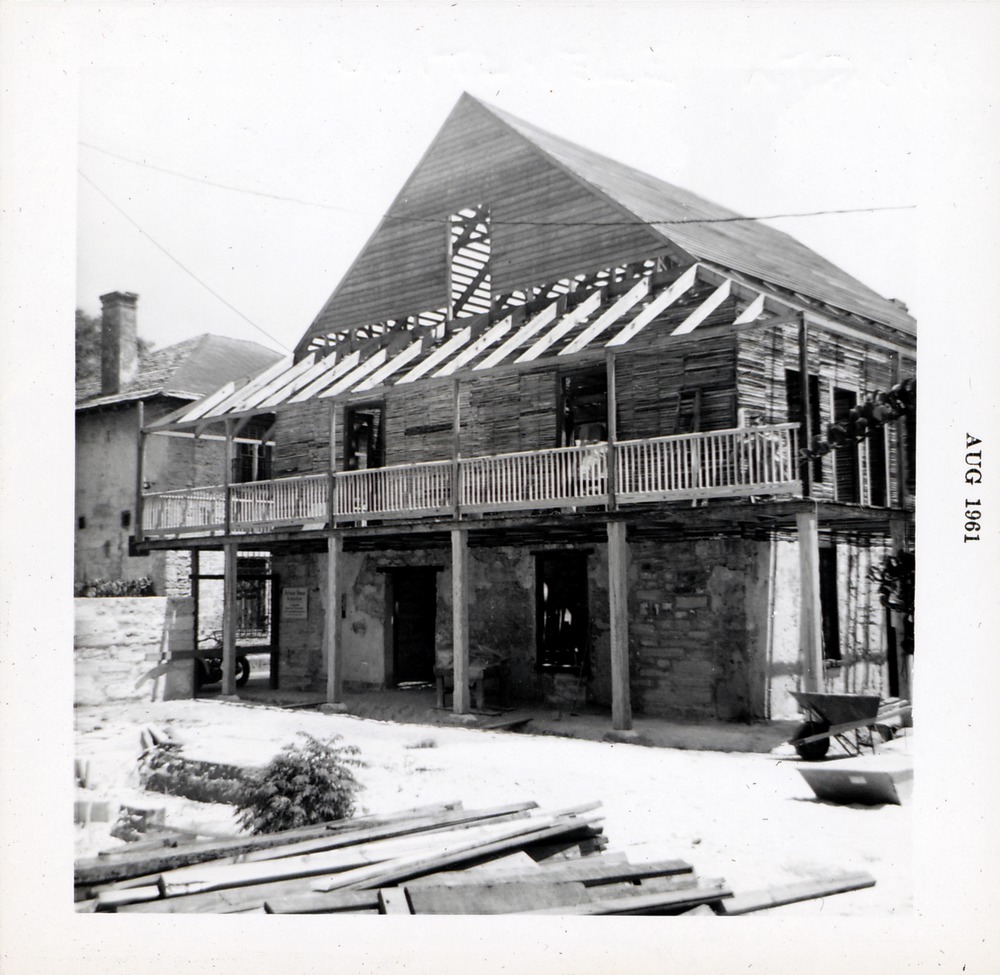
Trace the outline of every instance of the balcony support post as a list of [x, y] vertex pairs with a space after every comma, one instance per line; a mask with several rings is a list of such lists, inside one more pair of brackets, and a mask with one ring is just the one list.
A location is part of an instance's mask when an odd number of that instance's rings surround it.
[[144, 430], [144, 402], [140, 399], [137, 405], [138, 436], [137, 441], [136, 480], [135, 515], [135, 527], [134, 536], [136, 542], [141, 542], [143, 538], [143, 521], [144, 517], [143, 506], [144, 465], [145, 461], [146, 434]]
[[456, 714], [467, 714], [470, 710], [469, 674], [469, 638], [468, 583], [468, 530], [455, 528], [451, 532], [452, 565], [453, 637], [453, 709]]
[[452, 439], [452, 502], [454, 519], [459, 520], [461, 513], [460, 505], [461, 449], [461, 434], [460, 425], [461, 421], [460, 406], [460, 381], [457, 377], [453, 382], [453, 416]]
[[336, 519], [336, 452], [337, 448], [336, 425], [336, 402], [332, 399], [329, 409], [329, 454], [328, 473], [327, 524], [330, 529], [334, 527]]
[[607, 525], [608, 546], [610, 641], [612, 700], [612, 721], [614, 730], [630, 730], [632, 726], [632, 713], [630, 693], [628, 616], [627, 551], [626, 524], [620, 521], [609, 521]]
[[796, 518], [799, 549], [800, 583], [800, 636], [803, 690], [813, 692], [822, 690], [823, 660], [822, 637], [822, 618], [820, 594], [818, 530], [818, 514], [814, 511], [798, 512]]
[[223, 697], [235, 697], [235, 672], [237, 609], [237, 572], [238, 542], [227, 542], [224, 546], [224, 591], [223, 614], [223, 672], [221, 693]]
[[[908, 632], [908, 624], [902, 613], [892, 611], [889, 615], [890, 624], [895, 630], [896, 659], [899, 690], [898, 697], [913, 702], [911, 639], [913, 635]], [[891, 555], [898, 556], [907, 551], [906, 521], [900, 516], [892, 516], [890, 522]], [[902, 719], [902, 724], [909, 727], [912, 722], [908, 713]]]
[[616, 363], [614, 351], [608, 351], [606, 363], [607, 374], [606, 378], [607, 394], [607, 507], [609, 511], [614, 511], [617, 507], [617, 408], [616, 379]]
[[[819, 432], [812, 430], [812, 410], [808, 366], [808, 328], [804, 312], [799, 314], [798, 330], [799, 348], [799, 365], [802, 411], [801, 429], [803, 442], [799, 448], [811, 448], [813, 435]], [[802, 489], [804, 498], [812, 495], [812, 469], [813, 461], [809, 460], [801, 466]]]
[[231, 534], [232, 525], [231, 508], [231, 488], [234, 453], [233, 436], [233, 419], [225, 419], [225, 455], [224, 488], [224, 532], [227, 537]]
[[327, 572], [325, 592], [324, 621], [323, 637], [327, 674], [326, 704], [341, 704], [343, 700], [343, 645], [340, 639], [339, 614], [340, 593], [339, 588], [339, 568], [342, 552], [343, 539], [341, 534], [333, 534], [328, 538], [327, 549]]

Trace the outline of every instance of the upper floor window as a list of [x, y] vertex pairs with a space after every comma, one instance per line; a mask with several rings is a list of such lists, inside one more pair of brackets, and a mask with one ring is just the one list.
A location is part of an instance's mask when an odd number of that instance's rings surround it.
[[272, 448], [270, 444], [261, 444], [240, 442], [234, 444], [234, 450], [232, 462], [232, 483], [245, 483], [262, 480], [269, 480], [272, 476]]
[[603, 368], [561, 376], [560, 383], [561, 417], [560, 432], [560, 446], [606, 442], [608, 433], [608, 405], [607, 372]]
[[[786, 403], [789, 422], [795, 422], [801, 424], [803, 439], [802, 446], [808, 446], [805, 442], [805, 429], [801, 375], [798, 370], [785, 370], [786, 386]], [[808, 381], [809, 415], [812, 436], [822, 436], [825, 432], [821, 425], [819, 376], [809, 373]], [[818, 457], [812, 463], [812, 481], [819, 483], [823, 480], [822, 458]]]
[[490, 208], [485, 204], [465, 208], [450, 217], [449, 236], [449, 318], [467, 317], [487, 312], [491, 309], [491, 241]]

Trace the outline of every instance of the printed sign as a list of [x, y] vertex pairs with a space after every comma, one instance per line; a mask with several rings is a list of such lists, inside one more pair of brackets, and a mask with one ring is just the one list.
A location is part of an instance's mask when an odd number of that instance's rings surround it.
[[305, 587], [282, 588], [281, 616], [283, 620], [308, 619], [308, 592]]

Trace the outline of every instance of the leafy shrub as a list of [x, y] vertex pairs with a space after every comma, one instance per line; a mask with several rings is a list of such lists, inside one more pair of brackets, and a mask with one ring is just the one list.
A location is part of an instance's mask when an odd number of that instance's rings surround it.
[[150, 577], [143, 577], [133, 580], [121, 580], [101, 579], [74, 584], [74, 595], [80, 597], [96, 598], [111, 597], [143, 597], [155, 595], [153, 581]]
[[364, 762], [355, 757], [360, 751], [354, 746], [337, 745], [340, 735], [321, 740], [299, 731], [304, 743], [286, 745], [267, 766], [249, 776], [236, 799], [237, 815], [241, 826], [254, 834], [268, 833], [350, 817], [354, 811], [354, 797], [361, 787], [350, 769], [364, 766]]
[[162, 744], [148, 752], [140, 759], [139, 768], [140, 780], [145, 790], [190, 798], [201, 802], [236, 803], [245, 782], [245, 775], [241, 770], [228, 765], [190, 759], [179, 753], [175, 744]]

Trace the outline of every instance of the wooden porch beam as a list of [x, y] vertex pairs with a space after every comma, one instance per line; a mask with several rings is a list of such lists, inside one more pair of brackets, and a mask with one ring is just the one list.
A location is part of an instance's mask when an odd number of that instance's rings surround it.
[[415, 381], [437, 367], [456, 351], [464, 346], [470, 340], [472, 333], [471, 327], [466, 327], [455, 333], [436, 350], [429, 355], [420, 363], [408, 372], [397, 381], [396, 385], [404, 385]]
[[581, 322], [585, 320], [599, 308], [604, 298], [604, 289], [598, 289], [589, 296], [574, 309], [563, 317], [515, 361], [520, 362], [533, 361]]
[[135, 512], [135, 542], [142, 542], [143, 524], [143, 502], [146, 435], [144, 431], [144, 403], [141, 399], [137, 405], [138, 436], [137, 440]]
[[218, 390], [199, 402], [193, 405], [182, 417], [177, 419], [182, 422], [192, 422], [205, 416], [217, 405], [229, 397], [235, 390], [235, 383], [231, 381]]
[[732, 282], [727, 278], [694, 310], [670, 333], [674, 335], [683, 335], [691, 332], [726, 300], [730, 296]]
[[524, 345], [556, 318], [559, 312], [561, 297], [557, 297], [540, 312], [519, 328], [496, 350], [475, 366], [475, 370], [483, 370], [496, 365], [518, 348]]
[[354, 350], [345, 357], [341, 358], [335, 354], [320, 362], [310, 371], [310, 375], [302, 377], [309, 383], [296, 392], [287, 401], [293, 403], [302, 402], [311, 398], [352, 369], [356, 367], [360, 361], [360, 350]]
[[452, 565], [453, 639], [453, 709], [456, 714], [468, 714], [470, 709], [469, 670], [468, 544], [468, 529], [452, 529], [451, 534]]
[[292, 368], [294, 364], [291, 357], [286, 357], [273, 364], [243, 386], [238, 389], [229, 397], [213, 408], [213, 412], [224, 413], [239, 412], [245, 408], [245, 404], [253, 395], [276, 379], [280, 375]]
[[386, 363], [355, 387], [354, 392], [362, 392], [373, 388], [417, 358], [423, 349], [423, 339], [417, 339], [397, 354], [389, 359]]
[[814, 511], [799, 512], [796, 516], [799, 550], [800, 584], [800, 637], [803, 690], [813, 692], [822, 690], [823, 660], [822, 637], [822, 618], [820, 594], [818, 530], [818, 514]]
[[327, 669], [326, 704], [341, 704], [343, 699], [343, 647], [340, 637], [339, 621], [340, 617], [339, 608], [340, 595], [339, 588], [339, 572], [343, 543], [343, 535], [333, 534], [327, 539], [327, 572], [325, 594], [323, 639], [324, 643], [324, 653]]
[[632, 726], [629, 663], [627, 551], [626, 526], [624, 521], [609, 521], [607, 525], [609, 585], [611, 682], [612, 696], [612, 722], [614, 730], [630, 730]]
[[328, 389], [319, 394], [319, 398], [330, 398], [350, 389], [385, 363], [388, 358], [388, 351], [383, 348], [371, 356], [364, 362], [342, 377]]
[[513, 317], [509, 315], [483, 332], [480, 336], [434, 374], [434, 378], [451, 375], [505, 336], [512, 327]]
[[625, 344], [633, 338], [661, 313], [678, 299], [694, 285], [700, 266], [696, 263], [686, 270], [681, 276], [658, 295], [627, 325], [613, 338], [606, 345], [611, 347]]
[[596, 320], [588, 326], [585, 330], [563, 349], [558, 353], [562, 355], [572, 354], [580, 351], [622, 317], [633, 307], [648, 296], [650, 288], [650, 276], [644, 276], [630, 290], [620, 297]]

